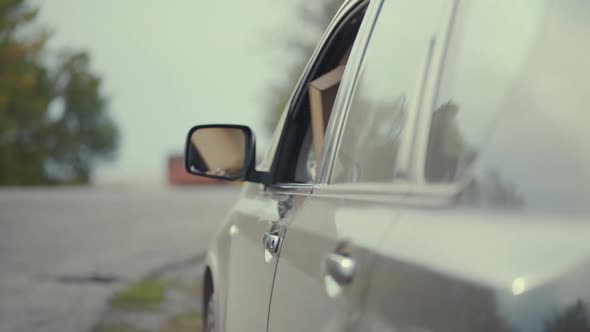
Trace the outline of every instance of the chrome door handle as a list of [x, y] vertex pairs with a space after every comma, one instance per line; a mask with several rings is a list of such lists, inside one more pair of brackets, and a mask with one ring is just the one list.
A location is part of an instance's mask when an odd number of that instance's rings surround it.
[[262, 241], [263, 245], [268, 251], [272, 253], [276, 253], [277, 252], [281, 242], [281, 237], [276, 233], [267, 232], [265, 233], [264, 233]]
[[343, 285], [351, 283], [354, 277], [356, 269], [356, 262], [351, 258], [337, 253], [333, 253], [328, 255], [325, 259], [325, 270], [326, 274], [332, 277], [338, 284]]

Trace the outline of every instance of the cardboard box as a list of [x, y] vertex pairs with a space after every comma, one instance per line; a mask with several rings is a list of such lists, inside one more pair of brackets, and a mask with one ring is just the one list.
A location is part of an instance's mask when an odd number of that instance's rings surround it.
[[345, 65], [340, 65], [309, 83], [309, 93], [312, 133], [316, 160], [319, 162], [326, 129], [339, 86], [345, 67]]
[[241, 129], [227, 128], [201, 128], [194, 132], [191, 138], [193, 145], [197, 147], [200, 154], [208, 169], [203, 171], [211, 171], [222, 170], [234, 174], [240, 173], [244, 165], [245, 149], [245, 135]]

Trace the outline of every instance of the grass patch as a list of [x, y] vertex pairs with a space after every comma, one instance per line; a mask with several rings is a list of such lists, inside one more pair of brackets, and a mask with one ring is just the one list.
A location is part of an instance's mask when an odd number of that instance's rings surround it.
[[100, 326], [94, 329], [93, 328], [93, 332], [142, 332], [142, 331], [134, 329], [134, 328], [123, 325], [107, 325], [103, 326]]
[[157, 306], [163, 302], [165, 298], [166, 286], [163, 281], [154, 279], [145, 279], [130, 285], [130, 286], [114, 295], [110, 302], [114, 307], [133, 308], [137, 307], [141, 308]]
[[190, 283], [176, 283], [169, 285], [171, 289], [172, 288], [190, 297], [191, 298], [201, 298], [202, 294], [203, 284], [202, 280], [200, 278]]
[[201, 331], [202, 327], [201, 312], [192, 312], [175, 316], [170, 319], [165, 327], [162, 332], [188, 332]]

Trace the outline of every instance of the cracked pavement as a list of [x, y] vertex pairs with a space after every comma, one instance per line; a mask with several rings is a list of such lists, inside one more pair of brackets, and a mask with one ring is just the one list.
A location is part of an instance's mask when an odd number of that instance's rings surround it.
[[0, 189], [0, 331], [7, 332], [28, 331], [88, 331], [103, 311], [105, 303], [115, 290], [155, 269], [172, 261], [195, 256], [204, 251], [212, 234], [239, 194], [239, 188], [231, 186], [205, 186], [207, 187], [130, 189], [84, 188], [34, 189]]

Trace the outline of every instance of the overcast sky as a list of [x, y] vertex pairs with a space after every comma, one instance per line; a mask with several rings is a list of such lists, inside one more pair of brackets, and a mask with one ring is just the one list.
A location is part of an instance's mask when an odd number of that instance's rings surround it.
[[122, 140], [117, 161], [98, 168], [95, 180], [100, 183], [139, 182], [157, 183], [165, 180], [166, 159], [169, 154], [182, 152], [186, 132], [193, 124], [214, 123], [238, 123], [252, 126], [263, 148], [268, 145], [263, 118], [264, 89], [272, 79], [280, 78], [285, 66], [278, 51], [281, 46], [268, 41], [283, 31], [290, 31], [289, 22], [294, 23], [293, 1], [254, 0], [245, 1], [155, 0], [60, 0], [38, 1], [41, 10], [39, 22], [55, 30], [50, 45], [54, 49], [65, 47], [88, 50], [92, 58], [92, 68], [103, 77], [103, 90], [110, 98], [110, 112], [122, 131]]

